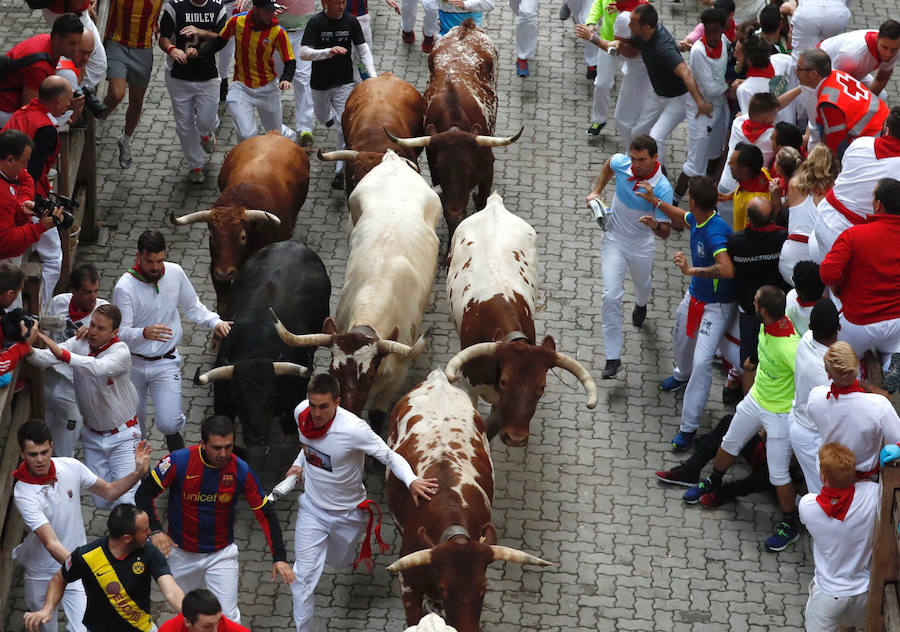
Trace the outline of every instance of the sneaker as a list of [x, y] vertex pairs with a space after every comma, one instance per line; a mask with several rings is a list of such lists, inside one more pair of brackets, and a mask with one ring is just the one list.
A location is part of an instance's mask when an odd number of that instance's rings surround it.
[[314, 137], [312, 131], [302, 131], [299, 136], [299, 145], [302, 147], [309, 147], [313, 146], [314, 141]]
[[209, 154], [213, 153], [217, 145], [217, 139], [215, 133], [211, 132], [209, 133], [211, 134], [201, 137], [201, 146], [205, 153]]
[[117, 141], [119, 152], [119, 162], [122, 169], [127, 168], [132, 164], [131, 145], [131, 139], [124, 134], [118, 136]]
[[402, 31], [401, 37], [403, 44], [413, 44], [416, 40], [414, 31]]
[[657, 471], [655, 475], [657, 479], [664, 483], [688, 487], [692, 487], [699, 483], [699, 474], [691, 474], [683, 469], [682, 466], [678, 466], [668, 471]]
[[597, 74], [597, 67], [595, 66], [588, 66], [586, 74], [586, 78], [590, 80], [594, 80], [596, 78]]
[[224, 103], [226, 101], [228, 90], [228, 79], [222, 79], [220, 85], [220, 103]]
[[647, 305], [643, 306], [635, 305], [632, 312], [632, 321], [633, 325], [637, 328], [641, 327], [646, 318], [647, 310]]
[[617, 374], [621, 367], [621, 359], [608, 359], [606, 363], [605, 367], [602, 372], [602, 379], [609, 379], [613, 378]]
[[726, 500], [720, 495], [720, 490], [716, 490], [705, 494], [700, 497], [700, 504], [707, 508], [716, 508], [722, 505]]
[[900, 387], [900, 353], [892, 353], [891, 360], [888, 370], [884, 374], [882, 382], [882, 387], [890, 393], [892, 393]]
[[203, 169], [198, 167], [191, 170], [189, 174], [188, 178], [191, 183], [199, 184], [204, 182], [205, 178], [204, 174]]
[[567, 3], [563, 3], [559, 10], [558, 14], [559, 20], [567, 20], [571, 15], [571, 10]]
[[605, 126], [606, 122], [601, 123], [597, 122], [592, 122], [587, 130], [587, 134], [594, 136], [598, 136], [600, 132]]
[[431, 53], [434, 47], [435, 41], [434, 36], [423, 36], [423, 40], [421, 45], [421, 49], [423, 53]]
[[335, 175], [331, 183], [331, 188], [337, 190], [344, 189], [344, 175], [343, 171], [338, 171]]
[[697, 504], [702, 496], [711, 492], [718, 488], [718, 486], [713, 486], [710, 477], [706, 477], [696, 485], [685, 492], [683, 496], [684, 501], [689, 504]]
[[529, 76], [528, 60], [526, 59], [516, 58], [516, 72], [517, 76], [525, 78]]
[[681, 381], [676, 379], [673, 375], [663, 380], [659, 385], [659, 390], [667, 392], [674, 392], [679, 390], [685, 387], [688, 381]]
[[768, 550], [774, 552], [779, 552], [784, 550], [791, 544], [797, 541], [800, 536], [799, 529], [792, 527], [787, 523], [782, 521], [777, 528], [774, 534], [765, 541], [765, 545]]
[[671, 444], [674, 451], [681, 452], [688, 450], [692, 445], [696, 432], [687, 432], [679, 431], [671, 441]]

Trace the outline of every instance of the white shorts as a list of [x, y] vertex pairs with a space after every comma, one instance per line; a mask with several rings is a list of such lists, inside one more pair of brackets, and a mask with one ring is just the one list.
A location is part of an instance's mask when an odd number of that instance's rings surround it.
[[836, 630], [839, 626], [860, 628], [864, 624], [868, 593], [845, 597], [835, 597], [824, 592], [812, 580], [809, 585], [809, 596], [805, 610], [805, 629], [809, 632], [822, 632], [828, 630]]
[[174, 548], [169, 555], [168, 564], [177, 583], [186, 593], [197, 588], [206, 587], [216, 596], [221, 605], [224, 616], [240, 624], [241, 617], [238, 607], [238, 579], [239, 575], [238, 556], [238, 547], [233, 543], [223, 549], [210, 553], [199, 553], [187, 552], [179, 548]]
[[774, 486], [788, 485], [791, 481], [789, 469], [792, 454], [789, 436], [789, 413], [773, 413], [762, 408], [750, 392], [738, 405], [731, 423], [721, 443], [722, 450], [736, 457], [747, 442], [763, 427], [766, 431], [766, 451], [770, 483]]

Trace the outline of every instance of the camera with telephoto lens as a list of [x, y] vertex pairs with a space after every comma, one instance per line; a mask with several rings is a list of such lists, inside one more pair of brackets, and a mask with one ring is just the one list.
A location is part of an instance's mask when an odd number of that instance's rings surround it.
[[102, 102], [98, 100], [91, 89], [82, 86], [80, 89], [75, 89], [73, 92], [73, 100], [84, 96], [84, 104], [94, 117], [99, 118], [103, 118], [107, 110], [107, 106]]
[[24, 323], [28, 332], [38, 319], [37, 316], [26, 314], [22, 308], [16, 308], [10, 311], [0, 313], [0, 327], [4, 339], [21, 342], [25, 339], [22, 334], [21, 330], [20, 323]]
[[[77, 200], [71, 199], [53, 192], [49, 192], [47, 198], [37, 195], [34, 204], [34, 214], [40, 217], [48, 216], [52, 216], [56, 227], [65, 229], [70, 227], [74, 221], [73, 212], [79, 208], [79, 204]], [[61, 220], [52, 215], [54, 208], [58, 206], [63, 207], [63, 217]]]

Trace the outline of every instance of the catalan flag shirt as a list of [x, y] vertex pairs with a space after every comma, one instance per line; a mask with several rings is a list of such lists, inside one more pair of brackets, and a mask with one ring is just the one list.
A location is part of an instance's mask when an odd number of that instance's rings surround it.
[[163, 0], [111, 0], [110, 10], [108, 18], [105, 39], [114, 41], [131, 48], [145, 49], [153, 47], [153, 26], [157, 23], [163, 4]]
[[253, 24], [252, 12], [231, 17], [218, 35], [223, 39], [235, 38], [235, 67], [233, 80], [241, 83], [250, 88], [261, 88], [277, 78], [274, 62], [274, 52], [278, 52], [283, 63], [295, 59], [287, 33], [278, 24], [276, 19], [268, 26]]
[[150, 632], [155, 629], [151, 614], [151, 577], [156, 580], [165, 575], [172, 575], [166, 559], [154, 545], [148, 542], [143, 549], [132, 553], [123, 559], [117, 559], [108, 548], [108, 538], [104, 537], [93, 541], [74, 550], [62, 565], [62, 577], [67, 584], [82, 579], [87, 598], [87, 606], [83, 621], [84, 625], [93, 632]]

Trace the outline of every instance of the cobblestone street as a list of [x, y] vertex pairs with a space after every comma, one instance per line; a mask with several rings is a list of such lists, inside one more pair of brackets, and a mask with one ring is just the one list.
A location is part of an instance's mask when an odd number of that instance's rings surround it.
[[[556, 563], [544, 570], [499, 562], [491, 567], [482, 623], [485, 631], [667, 630], [684, 631], [800, 630], [813, 563], [808, 536], [781, 554], [768, 553], [761, 544], [780, 515], [773, 497], [757, 495], [716, 510], [683, 504], [680, 488], [663, 487], [652, 473], [678, 464], [668, 442], [678, 428], [681, 396], [658, 392], [657, 382], [670, 374], [672, 317], [688, 283], [671, 261], [674, 251], [687, 248], [687, 235], [678, 233], [658, 247], [648, 319], [641, 331], [629, 324], [634, 294], [626, 283], [624, 369], [615, 380], [599, 380], [604, 363], [600, 316], [600, 232], [582, 203], [606, 157], [620, 148], [612, 119], [594, 145], [587, 142], [591, 89], [571, 22], [557, 19], [558, 2], [544, 1], [540, 8], [541, 41], [528, 80], [515, 77], [514, 16], [504, 1], [486, 17], [486, 29], [500, 49], [498, 136], [526, 128], [519, 142], [496, 150], [494, 185], [506, 204], [537, 229], [542, 301], [537, 317], [538, 338], [553, 334], [559, 350], [582, 361], [596, 378], [601, 397], [595, 411], [586, 409], [584, 391], [569, 373], [555, 371], [533, 420], [529, 445], [522, 450], [492, 443], [496, 488], [493, 518], [500, 544], [518, 548]], [[108, 242], [79, 248], [79, 259], [95, 263], [102, 272], [101, 296], [109, 299], [116, 279], [132, 262], [138, 235], [147, 228], [160, 228], [167, 238], [169, 259], [182, 264], [207, 306], [214, 306], [205, 224], [174, 229], [166, 216], [208, 208], [216, 196], [215, 177], [227, 150], [235, 145], [234, 127], [223, 107], [219, 145], [203, 185], [189, 184], [164, 86], [162, 52], [156, 49], [154, 77], [133, 146], [134, 162], [128, 170], [119, 169], [115, 141], [124, 120], [124, 106], [113, 113], [109, 130], [101, 141], [100, 198]], [[316, 630], [403, 630], [406, 625], [397, 580], [384, 569], [397, 555], [400, 541], [388, 515], [382, 477], [372, 474], [365, 484], [385, 511], [384, 534], [393, 551], [377, 556], [374, 574], [327, 568], [317, 592]], [[256, 632], [293, 629], [289, 587], [271, 583], [271, 560], [262, 534], [246, 504], [240, 503], [236, 532], [241, 554], [240, 604], [244, 624]], [[333, 166], [313, 159], [309, 197], [300, 213], [295, 238], [308, 244], [323, 260], [331, 278], [333, 311], [342, 285], [348, 246], [349, 218], [343, 193], [329, 189]], [[424, 91], [428, 79], [427, 58], [416, 45], [401, 44], [399, 17], [382, 3], [373, 1], [376, 69], [390, 71]], [[211, 412], [212, 390], [191, 383], [196, 367], [210, 368], [215, 358], [206, 332], [186, 323], [182, 344], [187, 442], [199, 441], [199, 421]], [[415, 360], [404, 393], [459, 350], [445, 292], [445, 270], [440, 266], [425, 321], [433, 327], [425, 352]], [[275, 430], [270, 453], [252, 452], [251, 461], [268, 489], [279, 480], [297, 454], [298, 439]], [[22, 38], [47, 28], [37, 12], [29, 12], [21, 0], [1, 1], [0, 41], [5, 51]], [[695, 0], [658, 3], [663, 23], [680, 39], [696, 24], [701, 5]], [[853, 29], [871, 25], [896, 11], [895, 3], [876, 2], [854, 7]], [[297, 493], [276, 503], [291, 562]], [[717, 370], [701, 431], [708, 430], [726, 411], [721, 402], [722, 377]], [[678, 174], [688, 139], [684, 123], [667, 145], [670, 178]], [[21, 571], [14, 582], [9, 631], [23, 630]], [[105, 532], [106, 512], [95, 511], [84, 498], [89, 538]], [[334, 132], [318, 125], [315, 147], [334, 148]], [[153, 429], [154, 464], [165, 454], [163, 436]], [[160, 621], [169, 617], [157, 589], [153, 611]], [[285, 121], [293, 125], [293, 97], [285, 94]], [[441, 261], [446, 250], [447, 231], [440, 222]], [[326, 351], [318, 351], [317, 368], [327, 367]]]

